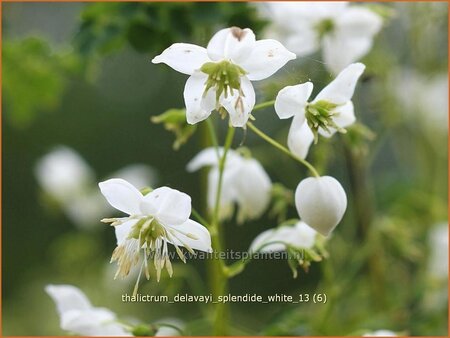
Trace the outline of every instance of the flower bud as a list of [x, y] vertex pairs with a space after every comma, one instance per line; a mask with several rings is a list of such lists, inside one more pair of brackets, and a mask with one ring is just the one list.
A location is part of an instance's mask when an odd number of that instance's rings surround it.
[[313, 177], [307, 178], [301, 181], [298, 186], [295, 193], [295, 202], [298, 213], [302, 221], [306, 223], [323, 235], [328, 236], [341, 220], [345, 212], [347, 204], [347, 200], [345, 192], [341, 185], [335, 178], [328, 176], [318, 177], [320, 178]]

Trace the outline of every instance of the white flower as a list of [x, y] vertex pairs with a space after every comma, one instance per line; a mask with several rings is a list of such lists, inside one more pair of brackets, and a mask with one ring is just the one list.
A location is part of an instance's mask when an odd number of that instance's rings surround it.
[[386, 330], [376, 330], [378, 331], [369, 332], [364, 334], [363, 337], [395, 337], [398, 335], [392, 331]]
[[[309, 249], [313, 247], [316, 239], [317, 232], [305, 223], [301, 221], [292, 226], [287, 225], [267, 230], [258, 235], [253, 241], [249, 249], [254, 252], [274, 252], [286, 250], [286, 245], [301, 249]], [[272, 242], [275, 243], [268, 244]]]
[[47, 285], [45, 289], [55, 303], [60, 317], [60, 325], [63, 330], [68, 331], [75, 334], [87, 336], [133, 336], [122, 327], [117, 321], [116, 314], [105, 308], [93, 307], [84, 293], [79, 289], [70, 285]]
[[387, 83], [391, 86], [391, 90], [396, 96], [402, 106], [400, 110], [404, 118], [409, 120], [412, 118], [419, 120], [419, 124], [429, 128], [433, 133], [437, 131], [448, 132], [448, 98], [449, 94], [448, 81], [448, 74], [444, 73], [431, 76], [427, 74], [423, 74], [407, 69], [399, 72], [393, 72], [390, 79]]
[[52, 151], [41, 158], [38, 162], [35, 168], [35, 175], [43, 191], [53, 198], [71, 221], [78, 226], [85, 228], [92, 227], [106, 210], [107, 206], [99, 193], [93, 190], [95, 186], [95, 176], [93, 171], [83, 158], [76, 152], [72, 149], [65, 146], [58, 146]]
[[356, 63], [348, 66], [310, 102], [308, 101], [313, 89], [313, 84], [309, 82], [293, 86], [289, 86], [282, 89], [278, 94], [276, 98], [275, 107], [276, 112], [280, 119], [284, 119], [294, 117], [289, 131], [288, 140], [288, 147], [293, 153], [302, 158], [306, 157], [310, 146], [314, 139], [317, 141], [318, 133], [325, 137], [330, 137], [337, 131], [345, 131], [342, 129], [352, 124], [355, 122], [354, 108], [351, 99], [353, 95], [357, 81], [366, 67], [360, 63]]
[[157, 280], [159, 281], [161, 271], [165, 265], [170, 277], [172, 273], [172, 266], [169, 259], [167, 242], [174, 245], [180, 258], [185, 262], [185, 258], [178, 246], [182, 246], [193, 253], [193, 249], [202, 251], [211, 252], [211, 238], [208, 230], [200, 224], [189, 219], [191, 211], [191, 198], [186, 194], [167, 187], [161, 187], [154, 190], [145, 196], [131, 184], [121, 179], [110, 179], [99, 184], [100, 190], [110, 204], [115, 208], [129, 215], [129, 217], [104, 219], [103, 222], [110, 223], [115, 226], [117, 241], [117, 246], [113, 253], [111, 261], [118, 261], [118, 267], [116, 276], [124, 277], [128, 275], [132, 267], [137, 264], [140, 258], [140, 251], [144, 252], [143, 266], [145, 265], [147, 278], [149, 278], [148, 273], [147, 259], [150, 253], [154, 253], [154, 263], [157, 274]]
[[433, 278], [441, 280], [445, 280], [448, 279], [448, 271], [449, 267], [448, 254], [448, 238], [449, 232], [447, 223], [442, 223], [434, 226], [431, 230], [429, 234], [429, 245], [430, 253], [428, 267], [429, 275]]
[[359, 60], [369, 52], [372, 47], [374, 37], [380, 30], [382, 26], [382, 18], [370, 10], [360, 6], [349, 6], [347, 2], [296, 2], [273, 2], [265, 4], [269, 10], [269, 18], [273, 23], [269, 28], [267, 35], [278, 39], [299, 56], [312, 54], [321, 48], [326, 67], [335, 74], [351, 63]]
[[[238, 216], [238, 222], [241, 223], [246, 220], [258, 218], [266, 209], [270, 201], [271, 187], [271, 181], [268, 175], [258, 161], [252, 158], [247, 158], [232, 150], [228, 150], [223, 175], [220, 203], [220, 219], [226, 219], [232, 216], [235, 202], [239, 207]], [[207, 197], [208, 207], [213, 210], [216, 198], [219, 173], [218, 162], [223, 153], [223, 149], [207, 148], [198, 153], [187, 165], [187, 170], [191, 172], [199, 169], [205, 166], [211, 166], [208, 177], [208, 192]]]
[[59, 146], [39, 160], [35, 168], [35, 174], [38, 181], [43, 190], [57, 200], [58, 202], [63, 203], [72, 200], [73, 196], [82, 194], [87, 187], [94, 182], [94, 175], [91, 169], [81, 156], [73, 150], [64, 146]]
[[318, 178], [314, 177], [310, 177], [305, 179], [300, 182], [295, 192], [295, 202], [298, 213], [300, 217], [303, 221], [323, 235], [328, 236], [341, 220], [345, 212], [347, 205], [347, 198], [344, 190], [339, 182], [335, 178], [328, 176], [323, 176]]
[[243, 29], [232, 27], [221, 30], [214, 35], [206, 48], [191, 44], [175, 43], [153, 59], [152, 63], [164, 63], [175, 70], [190, 76], [185, 85], [184, 94], [187, 122], [193, 124], [206, 119], [214, 109], [225, 108], [230, 116], [231, 125], [235, 127], [244, 127], [255, 104], [255, 93], [251, 81], [257, 81], [269, 77], [282, 67], [290, 60], [295, 59], [295, 54], [291, 53], [278, 41], [269, 39], [256, 41], [253, 31], [249, 28]]
[[129, 182], [131, 184], [135, 186], [140, 188], [149, 187], [153, 186], [156, 180], [156, 175], [155, 170], [151, 167], [147, 165], [143, 164], [130, 164], [120, 169], [108, 177], [118, 177]]

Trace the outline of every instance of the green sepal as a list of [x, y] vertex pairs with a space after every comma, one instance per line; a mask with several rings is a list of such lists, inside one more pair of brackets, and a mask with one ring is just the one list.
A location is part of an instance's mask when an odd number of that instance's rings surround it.
[[151, 121], [156, 124], [164, 124], [165, 129], [174, 133], [175, 135], [175, 140], [173, 144], [174, 150], [178, 150], [181, 146], [187, 142], [191, 136], [196, 132], [197, 126], [195, 125], [188, 124], [186, 120], [186, 109], [170, 109], [160, 115], [151, 117]]

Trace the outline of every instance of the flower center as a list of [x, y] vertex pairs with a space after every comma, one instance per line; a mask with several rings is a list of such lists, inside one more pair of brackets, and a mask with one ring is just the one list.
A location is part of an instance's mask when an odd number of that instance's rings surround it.
[[331, 132], [329, 128], [333, 128], [342, 133], [346, 133], [345, 129], [338, 126], [334, 121], [335, 116], [340, 114], [334, 110], [340, 105], [338, 105], [327, 101], [321, 100], [314, 103], [310, 103], [306, 106], [306, 110], [305, 117], [307, 121], [308, 125], [312, 131], [314, 135], [314, 142], [317, 143], [318, 139], [318, 133], [319, 127], [328, 132]]
[[321, 21], [316, 25], [316, 29], [318, 33], [320, 38], [324, 38], [322, 37], [329, 33], [330, 33], [334, 30], [335, 26], [333, 20], [328, 18]]
[[234, 64], [227, 60], [223, 60], [219, 62], [208, 62], [204, 64], [200, 69], [202, 72], [208, 75], [205, 90], [203, 95], [205, 96], [209, 89], [213, 88], [216, 93], [216, 100], [218, 101], [223, 92], [225, 98], [233, 94], [233, 90], [241, 91], [240, 77], [246, 74], [245, 70], [239, 66]]

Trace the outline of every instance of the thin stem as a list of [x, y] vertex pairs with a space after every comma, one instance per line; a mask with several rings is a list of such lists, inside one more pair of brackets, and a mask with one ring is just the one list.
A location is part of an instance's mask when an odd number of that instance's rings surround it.
[[210, 228], [210, 226], [209, 222], [207, 222], [205, 218], [201, 216], [199, 212], [196, 209], [192, 208], [191, 212], [192, 214], [200, 223], [208, 228]]
[[315, 177], [320, 177], [320, 176], [314, 166], [307, 161], [297, 156], [291, 152], [285, 147], [263, 132], [255, 126], [250, 122], [247, 122], [247, 126], [260, 137], [273, 146], [283, 152], [289, 156], [302, 164], [308, 168]]
[[268, 107], [273, 106], [275, 102], [275, 100], [270, 100], [272, 101], [268, 101], [255, 105], [252, 111], [258, 110], [261, 109]]
[[215, 131], [215, 128], [211, 118], [207, 118], [206, 121], [208, 129], [210, 135], [210, 139], [213, 146], [215, 148], [218, 159], [220, 159], [219, 147], [217, 135]]
[[213, 218], [213, 224], [219, 227], [219, 219], [220, 205], [222, 185], [224, 168], [225, 167], [226, 157], [229, 149], [230, 149], [234, 134], [235, 129], [233, 127], [229, 126], [225, 142], [223, 154], [219, 161], [218, 169], [219, 169], [218, 187], [217, 188]]
[[[223, 174], [225, 166], [227, 153], [231, 146], [235, 129], [230, 126], [228, 130], [224, 146], [223, 152], [221, 157], [219, 151], [217, 141], [215, 146], [219, 159], [218, 169], [219, 173], [215, 203], [209, 228], [213, 247], [215, 251], [220, 252], [223, 250], [223, 236], [219, 219], [221, 194], [222, 188]], [[211, 259], [211, 287], [214, 297], [222, 295], [226, 293], [228, 286], [228, 278], [225, 272], [226, 269], [223, 261], [219, 259]], [[228, 311], [228, 305], [224, 303], [219, 303], [214, 305], [215, 309], [213, 326], [214, 328], [214, 335], [219, 336], [223, 336], [227, 334]], [[210, 136], [212, 140], [217, 139], [213, 125], [211, 123]]]

